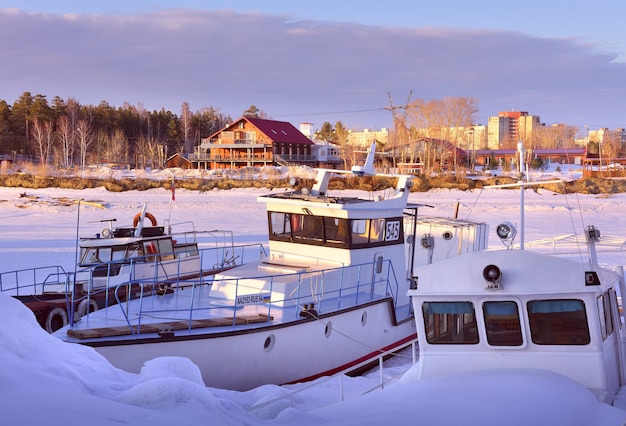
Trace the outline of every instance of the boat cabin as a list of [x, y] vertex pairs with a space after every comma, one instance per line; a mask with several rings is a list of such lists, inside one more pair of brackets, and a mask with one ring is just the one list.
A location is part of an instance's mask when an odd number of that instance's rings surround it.
[[154, 234], [150, 237], [140, 237], [126, 236], [110, 238], [104, 238], [86, 239], [80, 242], [80, 259], [79, 266], [86, 267], [102, 263], [130, 261], [131, 259], [140, 260], [140, 259], [147, 260], [147, 256], [159, 255], [167, 259], [173, 258], [174, 248], [174, 244], [171, 236], [162, 234], [162, 226], [161, 229], [161, 234]]
[[589, 264], [524, 250], [506, 249], [470, 253], [415, 269], [416, 286], [408, 292], [413, 304], [420, 348], [418, 375], [422, 378], [496, 368], [535, 368], [549, 370], [571, 378], [594, 392], [601, 401], [611, 403], [624, 381], [624, 328], [618, 307], [618, 289], [623, 280], [617, 272]]

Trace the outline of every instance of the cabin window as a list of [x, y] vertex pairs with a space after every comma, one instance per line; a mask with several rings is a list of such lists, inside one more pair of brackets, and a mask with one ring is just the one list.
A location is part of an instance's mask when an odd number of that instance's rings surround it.
[[396, 244], [403, 242], [402, 218], [354, 219], [350, 220], [346, 219], [313, 215], [275, 212], [268, 212], [268, 218], [270, 240], [291, 242], [314, 245], [327, 245], [332, 247], [349, 248], [365, 248]]
[[270, 234], [270, 238], [275, 237], [274, 239], [282, 239], [289, 240], [291, 237], [291, 215], [286, 213], [271, 212], [269, 215]]
[[425, 330], [428, 343], [433, 344], [477, 344], [479, 340], [478, 338], [476, 318], [473, 303], [464, 301], [456, 302], [425, 302], [422, 306]]
[[127, 249], [127, 252], [126, 257], [130, 259], [131, 258], [135, 258], [143, 256], [143, 245], [140, 243], [133, 243], [135, 244], [130, 244]]
[[354, 246], [377, 246], [397, 243], [403, 241], [402, 218], [380, 218], [378, 219], [356, 219], [351, 221], [351, 240]]
[[[127, 257], [127, 249], [126, 245], [121, 247], [112, 247], [110, 252], [110, 260], [115, 262], [116, 261], [121, 261], [126, 259]], [[102, 259], [104, 251], [106, 250], [100, 250], [100, 256]], [[103, 258], [103, 261], [108, 261], [109, 259], [105, 260]]]
[[300, 239], [313, 240], [322, 242], [324, 237], [323, 218], [321, 217], [309, 215], [292, 215], [293, 218], [298, 218], [299, 229], [292, 225], [293, 234], [296, 239]]
[[175, 258], [173, 244], [171, 239], [162, 239], [153, 241], [153, 243], [157, 244], [158, 248], [158, 252], [161, 260], [171, 260]]
[[616, 318], [615, 316], [615, 320], [614, 324], [617, 324], [620, 329], [621, 329], [623, 325], [622, 321], [619, 320], [619, 316], [620, 309], [616, 292], [614, 288], [612, 288], [608, 291], [610, 291], [609, 296], [610, 294], [611, 305], [614, 306], [614, 311], [611, 312], [617, 312], [618, 316]]
[[274, 212], [269, 212], [270, 239], [277, 241], [289, 241], [299, 243], [315, 245], [326, 245], [337, 247], [349, 247], [348, 219], [344, 219], [328, 217], [316, 216], [308, 214], [297, 214]]
[[[81, 264], [89, 264], [100, 263], [104, 261], [108, 261], [110, 258], [110, 249], [107, 253], [104, 249], [100, 250], [97, 248], [88, 248], [83, 251], [81, 259]], [[103, 257], [106, 259], [102, 260], [102, 258]]]
[[199, 251], [196, 243], [187, 243], [183, 244], [177, 244], [174, 248], [174, 254], [180, 258], [186, 257], [190, 257], [199, 256]]
[[483, 313], [488, 344], [494, 346], [520, 346], [523, 342], [518, 308], [517, 303], [510, 301], [494, 301], [482, 303]]
[[584, 345], [589, 344], [590, 338], [586, 312], [584, 302], [577, 299], [553, 299], [549, 300], [537, 300], [529, 301], [527, 305], [532, 342], [541, 345]]
[[597, 297], [597, 303], [599, 320], [602, 338], [604, 340], [613, 333], [614, 330], [611, 306], [611, 302], [608, 291], [603, 294]]
[[349, 243], [348, 222], [346, 219], [340, 219], [328, 217], [324, 217], [324, 224], [325, 236], [326, 240], [330, 243], [338, 243], [345, 244]]
[[369, 236], [369, 222], [365, 218], [360, 220], [351, 220], [351, 239], [354, 244], [367, 244]]

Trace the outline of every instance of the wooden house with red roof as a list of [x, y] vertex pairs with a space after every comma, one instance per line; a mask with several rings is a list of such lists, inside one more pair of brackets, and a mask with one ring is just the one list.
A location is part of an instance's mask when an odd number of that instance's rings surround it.
[[313, 142], [290, 123], [247, 116], [243, 116], [201, 142], [189, 159], [197, 169], [236, 169], [246, 167], [260, 167], [268, 165], [307, 164], [315, 165], [316, 157], [312, 152]]

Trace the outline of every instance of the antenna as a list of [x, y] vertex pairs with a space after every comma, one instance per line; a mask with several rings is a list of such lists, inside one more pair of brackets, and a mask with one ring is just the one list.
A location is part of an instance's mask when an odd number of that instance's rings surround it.
[[373, 141], [370, 146], [366, 160], [363, 166], [353, 166], [351, 170], [354, 174], [361, 176], [368, 175], [375, 175], [374, 168], [374, 160], [376, 149], [376, 143], [377, 142]]

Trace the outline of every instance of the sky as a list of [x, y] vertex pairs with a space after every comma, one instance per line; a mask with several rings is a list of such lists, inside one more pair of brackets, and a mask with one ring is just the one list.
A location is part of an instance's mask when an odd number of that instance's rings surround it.
[[[150, 360], [138, 374], [117, 370], [90, 347], [66, 343], [46, 333], [37, 323], [32, 312], [16, 300], [0, 292], [0, 407], [3, 423], [17, 426], [39, 424], [58, 426], [86, 422], [91, 426], [130, 424], [139, 426], [200, 425], [357, 425], [362, 426], [386, 424], [518, 426], [549, 424], [555, 426], [624, 425], [626, 401], [618, 397], [619, 408], [600, 403], [592, 393], [563, 376], [537, 370], [495, 370], [418, 380], [409, 353], [385, 363], [383, 374], [388, 382], [384, 389], [366, 393], [378, 384], [379, 370], [374, 370], [364, 377], [342, 378], [346, 401], [338, 404], [340, 383], [338, 377], [305, 391], [302, 384], [280, 387], [269, 384], [243, 393], [205, 387], [197, 367], [186, 358], [167, 357]], [[257, 201], [257, 196], [269, 193], [268, 188], [204, 191], [176, 190], [176, 201], [170, 205], [171, 193], [162, 188], [143, 191], [109, 192], [102, 187], [85, 190], [55, 188], [31, 189], [2, 187], [0, 191], [0, 272], [21, 268], [60, 264], [71, 269], [78, 226], [81, 236], [92, 235], [103, 227], [101, 219], [117, 218], [120, 226], [129, 224], [144, 202], [160, 222], [170, 215], [174, 223], [192, 217], [197, 229], [232, 229], [237, 243], [267, 242], [265, 204]], [[626, 204], [626, 195], [556, 194], [542, 189], [525, 193], [527, 241], [582, 231], [588, 223], [597, 226], [603, 236], [626, 240], [626, 231], [613, 225], [620, 221]], [[409, 202], [433, 205], [421, 214], [451, 217], [458, 201], [460, 218], [485, 221], [490, 225], [490, 248], [503, 248], [493, 234], [497, 224], [507, 220], [517, 224], [519, 192], [508, 190], [465, 191], [438, 189], [422, 193], [411, 193]], [[601, 264], [625, 265], [625, 251], [605, 252], [599, 245], [598, 259]], [[543, 171], [544, 177], [570, 179], [580, 177], [580, 166]], [[172, 171], [137, 171], [137, 177], [170, 178]], [[106, 208], [83, 205], [78, 216], [77, 206], [67, 200], [100, 200]], [[292, 406], [284, 399], [264, 407], [260, 405], [296, 390], [303, 392], [292, 397]], [[334, 191], [331, 195], [370, 197], [363, 191]], [[110, 176], [110, 169], [91, 170], [94, 177]], [[199, 172], [179, 170], [176, 179]]]
[[355, 130], [392, 127], [392, 109], [415, 99], [428, 100], [456, 97], [474, 98], [478, 106], [475, 123], [486, 125], [488, 118], [502, 111], [526, 111], [548, 125], [562, 123], [590, 129], [626, 127], [626, 32], [623, 27], [626, 5], [622, 0], [572, 1], [564, 3], [530, 0], [514, 4], [493, 0], [459, 1], [332, 1], [298, 2], [285, 0], [243, 1], [144, 0], [103, 2], [28, 0], [0, 0], [0, 98], [11, 104], [24, 92], [77, 99], [81, 104], [140, 105], [149, 110], [166, 109], [178, 114], [186, 101], [194, 112], [210, 106], [235, 119], [253, 104], [272, 118], [293, 123], [310, 122], [316, 130], [325, 122], [340, 122]]

